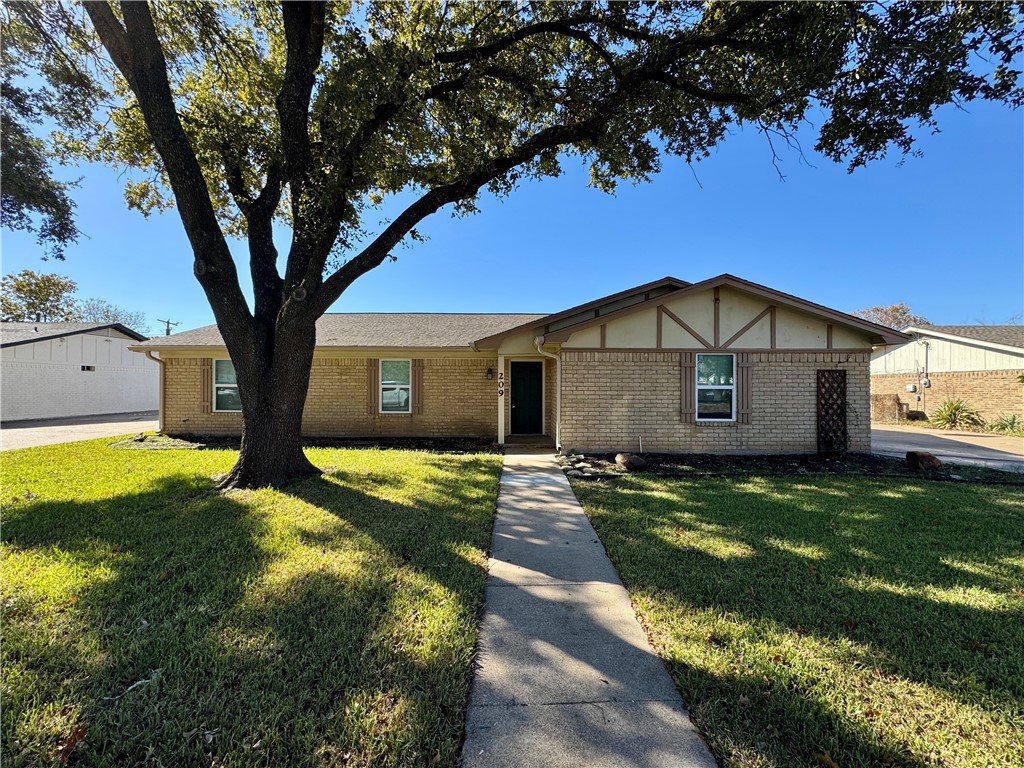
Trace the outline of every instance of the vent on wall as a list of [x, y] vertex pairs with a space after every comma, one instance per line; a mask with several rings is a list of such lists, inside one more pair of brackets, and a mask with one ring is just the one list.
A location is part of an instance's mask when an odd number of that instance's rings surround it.
[[81, 368], [82, 371], [91, 372], [95, 371], [95, 366], [91, 365], [82, 365]]

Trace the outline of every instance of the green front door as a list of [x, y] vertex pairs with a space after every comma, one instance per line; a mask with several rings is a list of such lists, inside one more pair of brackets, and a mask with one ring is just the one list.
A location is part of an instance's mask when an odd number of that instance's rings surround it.
[[543, 430], [543, 362], [518, 362], [512, 361], [511, 366], [511, 434], [541, 434]]

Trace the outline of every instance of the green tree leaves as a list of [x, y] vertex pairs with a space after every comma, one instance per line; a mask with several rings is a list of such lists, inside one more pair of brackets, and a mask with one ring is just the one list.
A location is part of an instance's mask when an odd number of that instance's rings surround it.
[[4, 276], [0, 282], [0, 314], [4, 320], [34, 322], [75, 321], [75, 302], [72, 296], [78, 285], [73, 281], [56, 274], [39, 274], [27, 269], [19, 273]]
[[122, 309], [102, 299], [90, 298], [78, 301], [74, 296], [78, 286], [75, 281], [57, 274], [39, 274], [27, 269], [18, 273], [5, 275], [0, 282], [0, 317], [6, 321], [41, 322], [75, 322], [120, 323], [138, 332], [148, 332], [148, 324], [144, 313]]

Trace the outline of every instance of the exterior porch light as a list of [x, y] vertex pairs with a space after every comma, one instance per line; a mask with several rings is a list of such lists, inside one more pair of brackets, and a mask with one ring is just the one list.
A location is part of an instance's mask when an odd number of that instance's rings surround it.
[[488, 380], [492, 380], [494, 376], [493, 368], [489, 366], [486, 372], [486, 377]]

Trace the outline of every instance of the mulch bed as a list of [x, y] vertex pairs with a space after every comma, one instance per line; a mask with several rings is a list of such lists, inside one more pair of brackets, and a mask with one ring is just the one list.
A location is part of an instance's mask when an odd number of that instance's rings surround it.
[[[904, 460], [869, 454], [847, 454], [843, 456], [804, 455], [732, 456], [701, 454], [668, 454], [646, 453], [641, 455], [648, 465], [640, 474], [669, 477], [699, 477], [748, 475], [789, 476], [820, 474], [916, 478], [936, 480], [962, 481], [1024, 486], [1024, 475], [971, 465], [945, 465], [941, 469], [930, 471], [909, 469]], [[606, 480], [609, 474], [622, 472], [616, 467], [614, 454], [587, 454], [581, 458], [592, 467], [588, 470]]]
[[[354, 438], [350, 439], [336, 438], [310, 438], [303, 441], [306, 447], [347, 448], [380, 448], [398, 450], [410, 450], [449, 454], [486, 453], [500, 454], [504, 452], [492, 440], [473, 438]], [[157, 450], [180, 449], [191, 450], [238, 450], [240, 443], [238, 437], [210, 437], [188, 436], [184, 438], [177, 438], [156, 434], [142, 434], [110, 444], [112, 447], [133, 450]]]

